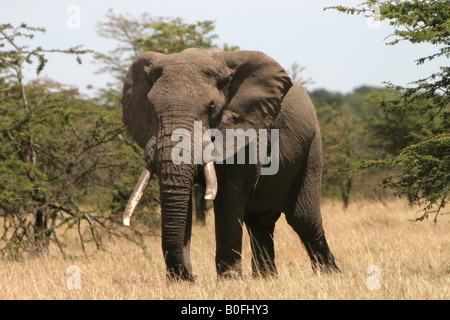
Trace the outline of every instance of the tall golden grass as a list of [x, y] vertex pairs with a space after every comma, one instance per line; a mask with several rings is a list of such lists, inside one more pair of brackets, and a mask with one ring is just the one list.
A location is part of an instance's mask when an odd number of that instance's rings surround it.
[[[442, 217], [436, 226], [430, 221], [415, 223], [407, 221], [417, 216], [416, 209], [396, 200], [385, 204], [365, 201], [351, 204], [347, 210], [343, 210], [340, 203], [327, 202], [323, 203], [323, 218], [329, 244], [343, 273], [337, 274], [313, 274], [309, 259], [297, 236], [282, 217], [277, 223], [275, 233], [276, 258], [279, 274], [277, 278], [261, 279], [251, 277], [249, 241], [245, 234], [243, 253], [243, 277], [239, 279], [217, 280], [214, 262], [215, 246], [213, 217], [209, 214], [206, 226], [193, 225], [192, 254], [194, 271], [198, 276], [196, 283], [167, 283], [159, 237], [149, 237], [146, 241], [148, 248], [146, 253], [134, 245], [124, 240], [106, 241], [106, 252], [89, 248], [85, 257], [78, 248], [70, 258], [64, 258], [57, 254], [50, 254], [44, 257], [25, 259], [21, 261], [0, 260], [0, 299], [214, 299], [278, 299], [282, 300], [303, 299], [449, 299], [450, 281], [450, 244], [449, 223], [447, 217]], [[79, 290], [68, 284], [74, 275], [67, 268], [72, 265], [78, 266], [80, 273]], [[70, 240], [75, 248], [78, 240], [74, 234]]]

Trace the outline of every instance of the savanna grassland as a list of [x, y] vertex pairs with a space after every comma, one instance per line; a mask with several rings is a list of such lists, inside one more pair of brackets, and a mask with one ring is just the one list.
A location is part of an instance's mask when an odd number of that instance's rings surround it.
[[[194, 271], [198, 276], [196, 283], [167, 283], [159, 236], [146, 237], [147, 252], [124, 240], [105, 241], [105, 250], [97, 251], [94, 245], [86, 245], [86, 256], [80, 251], [77, 235], [66, 234], [73, 248], [73, 255], [63, 258], [54, 247], [46, 257], [29, 258], [18, 261], [0, 260], [0, 299], [218, 299], [222, 300], [235, 299], [402, 299], [450, 299], [450, 241], [448, 216], [442, 216], [435, 226], [431, 220], [415, 223], [407, 221], [417, 216], [416, 210], [397, 200], [385, 204], [365, 201], [351, 204], [347, 210], [343, 210], [340, 203], [324, 202], [323, 207], [324, 224], [330, 246], [343, 273], [338, 274], [314, 274], [311, 269], [309, 259], [297, 236], [287, 224], [283, 215], [278, 222], [275, 231], [276, 258], [279, 274], [278, 278], [256, 279], [251, 276], [249, 242], [245, 233], [243, 253], [243, 278], [218, 281], [215, 274], [214, 255], [215, 247], [213, 219], [211, 213], [207, 218], [207, 226], [194, 225], [191, 253]], [[70, 265], [78, 266], [80, 273], [80, 289], [69, 289], [67, 281], [74, 274], [67, 272]]]

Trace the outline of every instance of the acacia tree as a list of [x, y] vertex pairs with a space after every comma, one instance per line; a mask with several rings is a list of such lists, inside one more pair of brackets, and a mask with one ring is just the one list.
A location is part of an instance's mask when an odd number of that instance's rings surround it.
[[379, 119], [379, 113], [373, 101], [379, 95], [385, 90], [363, 86], [348, 94], [334, 93], [321, 89], [310, 92], [310, 96], [317, 109], [317, 114], [321, 128], [323, 149], [323, 166], [324, 172], [322, 180], [322, 193], [324, 197], [340, 198], [343, 202], [344, 208], [348, 207], [351, 199], [358, 197], [370, 198], [375, 197], [379, 199], [378, 192], [370, 187], [370, 182], [378, 181], [379, 170], [372, 170], [366, 173], [363, 179], [360, 173], [354, 171], [354, 163], [374, 154], [374, 150], [369, 143], [369, 136], [365, 127], [366, 119]]
[[305, 66], [302, 66], [296, 62], [295, 61], [287, 71], [292, 80], [296, 81], [304, 86], [311, 84], [315, 83], [314, 82], [311, 77], [305, 78], [304, 78], [302, 74], [306, 68]]
[[112, 50], [106, 53], [98, 53], [95, 58], [103, 65], [98, 72], [106, 72], [112, 74], [120, 85], [122, 85], [125, 74], [134, 57], [140, 53], [146, 51], [152, 51], [167, 54], [180, 52], [188, 48], [200, 48], [221, 47], [225, 50], [237, 50], [238, 46], [231, 46], [225, 43], [221, 46], [218, 42], [219, 38], [214, 32], [215, 26], [213, 21], [207, 20], [189, 23], [179, 18], [172, 18], [164, 17], [154, 18], [145, 13], [136, 18], [131, 15], [125, 14], [116, 14], [110, 9], [106, 15], [106, 20], [97, 23], [97, 34], [102, 37], [116, 41], [116, 47]]
[[[0, 26], [0, 68], [3, 74], [0, 80], [0, 212], [2, 218], [2, 232], [0, 236], [0, 253], [18, 258], [25, 251], [36, 253], [47, 252], [50, 242], [55, 243], [64, 254], [64, 244], [57, 230], [76, 227], [84, 251], [84, 242], [92, 241], [99, 249], [101, 245], [99, 228], [104, 228], [108, 233], [121, 236], [126, 235], [109, 224], [108, 205], [109, 200], [102, 196], [106, 187], [110, 189], [109, 174], [115, 166], [123, 165], [118, 160], [125, 154], [132, 154], [123, 147], [120, 136], [124, 129], [116, 126], [105, 108], [79, 96], [77, 90], [65, 87], [50, 80], [40, 79], [24, 84], [23, 69], [25, 64], [37, 64], [37, 74], [43, 69], [47, 61], [47, 54], [56, 52], [76, 55], [77, 61], [81, 64], [80, 55], [89, 52], [78, 47], [65, 50], [47, 50], [40, 47], [30, 49], [22, 40], [32, 38], [36, 32], [45, 32], [40, 28], [33, 28], [23, 24], [18, 27], [7, 24]], [[92, 235], [86, 239], [82, 232], [82, 224], [88, 226]], [[84, 209], [89, 202], [89, 209]]]
[[[396, 154], [389, 158], [380, 160], [363, 162], [360, 167], [365, 168], [380, 166], [396, 169], [398, 173], [385, 178], [381, 186], [394, 189], [397, 196], [407, 196], [411, 202], [422, 207], [422, 214], [415, 220], [423, 220], [433, 213], [435, 223], [439, 214], [445, 214], [443, 210], [448, 200], [450, 177], [450, 127], [449, 123], [450, 85], [450, 68], [446, 64], [438, 71], [425, 78], [414, 81], [407, 87], [400, 86], [387, 82], [387, 87], [397, 93], [396, 98], [384, 100], [379, 106], [386, 116], [388, 124], [391, 116], [401, 114], [415, 113], [423, 117], [415, 125], [410, 127], [404, 136], [410, 138], [409, 142]], [[380, 0], [369, 0], [364, 2], [357, 8], [338, 6], [330, 8], [349, 14], [358, 14], [368, 16], [376, 16], [380, 21], [387, 20], [395, 30], [386, 44], [394, 45], [402, 41], [407, 41], [413, 44], [428, 43], [436, 46], [436, 52], [428, 56], [419, 58], [415, 61], [418, 65], [441, 58], [448, 58], [450, 53], [450, 7], [447, 0], [398, 0], [394, 1]]]
[[324, 188], [336, 187], [339, 192], [345, 209], [349, 204], [353, 180], [352, 174], [353, 162], [361, 159], [361, 153], [365, 151], [363, 147], [364, 133], [360, 124], [361, 120], [354, 115], [347, 115], [341, 110], [337, 110], [327, 106], [318, 110], [318, 116], [320, 120], [323, 143], [324, 169], [323, 182]]

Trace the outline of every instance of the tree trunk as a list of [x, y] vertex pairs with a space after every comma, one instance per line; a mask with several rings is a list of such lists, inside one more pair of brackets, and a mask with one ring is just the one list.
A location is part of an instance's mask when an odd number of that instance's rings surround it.
[[341, 194], [343, 202], [344, 209], [347, 209], [349, 204], [349, 199], [352, 182], [352, 178], [348, 178], [346, 182], [340, 187], [341, 191]]
[[47, 220], [44, 213], [41, 209], [38, 209], [35, 214], [34, 233], [33, 249], [33, 254], [39, 255], [44, 253], [48, 253], [49, 246], [49, 242], [47, 228]]

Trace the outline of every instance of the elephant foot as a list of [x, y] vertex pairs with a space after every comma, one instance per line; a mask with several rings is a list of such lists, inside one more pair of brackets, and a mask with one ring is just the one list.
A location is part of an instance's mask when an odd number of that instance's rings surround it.
[[257, 268], [253, 267], [252, 270], [252, 276], [255, 278], [276, 278], [278, 277], [278, 273], [276, 268], [275, 265], [270, 265], [270, 267], [262, 268]]
[[238, 279], [242, 279], [242, 274], [238, 272], [234, 271], [230, 271], [232, 272], [228, 272], [222, 273], [217, 275], [217, 279], [220, 280], [229, 280]]
[[186, 258], [184, 250], [165, 250], [166, 274], [167, 280], [170, 282], [184, 281], [195, 282], [196, 276], [192, 272], [192, 268], [189, 257]]
[[261, 255], [256, 257], [252, 257], [252, 276], [256, 278], [258, 277], [267, 278], [276, 278], [278, 275], [277, 267], [276, 266], [273, 255], [270, 257], [265, 257]]
[[325, 273], [329, 274], [334, 273], [339, 273], [341, 272], [340, 268], [336, 265], [334, 258], [334, 257], [331, 253], [329, 251], [325, 257], [321, 256], [314, 256], [314, 257], [311, 262], [314, 273]]
[[168, 269], [166, 274], [166, 278], [169, 283], [184, 281], [186, 281], [194, 283], [197, 278], [197, 275], [194, 275], [189, 272], [188, 272], [186, 268], [182, 268], [185, 270], [176, 270], [172, 269]]
[[322, 264], [317, 262], [313, 262], [312, 264], [312, 268], [315, 274], [322, 273], [329, 274], [336, 273], [340, 273], [342, 272], [340, 269], [334, 262], [330, 264]]
[[326, 241], [325, 236], [322, 236], [319, 240], [305, 243], [305, 246], [311, 259], [311, 263], [314, 273], [320, 273], [318, 272], [327, 273], [332, 273], [341, 272], [335, 262], [334, 256], [331, 251]]
[[240, 263], [236, 263], [230, 266], [230, 265], [222, 263], [219, 264], [218, 263], [216, 267], [217, 271], [218, 279], [235, 279], [242, 278], [242, 270], [241, 265]]

